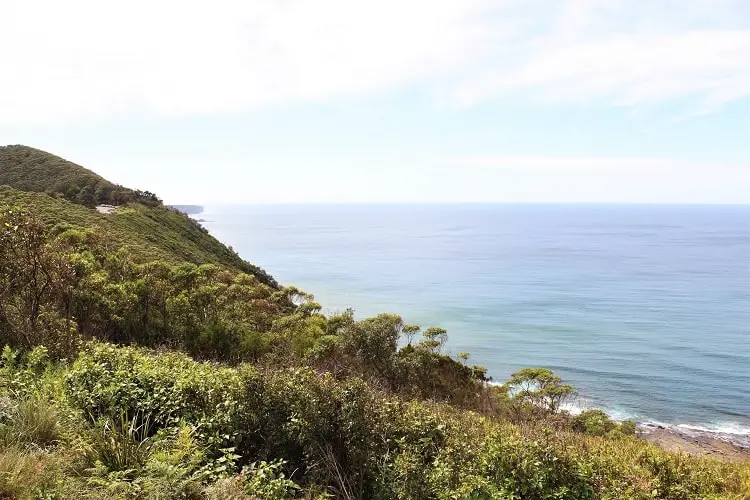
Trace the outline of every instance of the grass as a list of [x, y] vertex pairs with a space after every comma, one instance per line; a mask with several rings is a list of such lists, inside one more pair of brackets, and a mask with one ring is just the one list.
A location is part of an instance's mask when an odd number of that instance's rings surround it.
[[88, 444], [84, 446], [84, 453], [87, 460], [93, 465], [101, 464], [110, 472], [125, 472], [133, 474], [137, 474], [144, 465], [150, 456], [152, 442], [148, 436], [149, 425], [148, 420], [140, 423], [138, 418], [128, 418], [127, 414], [122, 413], [119, 420], [107, 419], [95, 426]]
[[0, 451], [0, 498], [18, 499], [55, 498], [54, 496], [46, 496], [44, 492], [51, 492], [58, 488], [58, 481], [61, 476], [59, 458], [45, 453], [24, 451], [11, 447], [7, 447]]
[[50, 402], [40, 397], [33, 397], [20, 403], [14, 411], [11, 418], [14, 439], [21, 443], [33, 444], [42, 447], [48, 447], [56, 443], [60, 438], [57, 412]]
[[97, 191], [107, 190], [124, 189], [83, 167], [59, 157], [34, 148], [20, 145], [0, 147], [0, 185], [9, 185], [21, 190], [32, 192], [45, 192], [59, 195], [75, 201], [75, 197], [85, 188], [89, 189], [93, 195]]

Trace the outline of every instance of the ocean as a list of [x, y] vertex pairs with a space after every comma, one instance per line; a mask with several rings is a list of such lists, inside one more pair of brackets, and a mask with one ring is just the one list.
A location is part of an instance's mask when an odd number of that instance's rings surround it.
[[499, 383], [520, 367], [539, 366], [550, 368], [581, 391], [575, 408], [600, 407], [617, 419], [631, 418], [690, 431], [705, 431], [750, 446], [750, 206], [540, 205], [258, 205], [254, 206], [209, 206], [198, 216], [210, 232], [284, 283], [312, 292], [330, 313], [352, 307], [360, 318], [383, 312], [399, 313], [408, 323], [447, 328], [450, 352], [471, 352], [470, 363], [484, 365]]

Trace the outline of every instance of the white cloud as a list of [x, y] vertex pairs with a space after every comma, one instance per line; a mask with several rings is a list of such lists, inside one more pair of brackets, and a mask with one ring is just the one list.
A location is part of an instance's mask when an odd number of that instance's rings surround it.
[[136, 0], [118, 4], [98, 1], [4, 0], [0, 9], [0, 123], [11, 125], [87, 119], [125, 113], [147, 113], [175, 115], [241, 111], [269, 105], [363, 94], [419, 84], [435, 90], [455, 104], [469, 105], [506, 95], [522, 96], [532, 101], [603, 103], [611, 105], [638, 106], [691, 97], [691, 112], [708, 112], [750, 93], [750, 8], [745, 0], [568, 0], [556, 3], [545, 0], [383, 0], [376, 2], [280, 0], [189, 2]]
[[291, 1], [276, 0], [193, 2], [135, 1], [117, 4], [97, 1], [13, 0], [4, 8], [0, 41], [0, 120], [7, 123], [73, 119], [136, 111], [176, 114], [234, 111], [291, 100], [314, 99], [372, 91], [409, 83], [466, 65], [468, 58], [481, 53], [487, 37], [481, 15], [486, 10], [486, 0], [353, 2], [345, 0]]
[[694, 96], [699, 98], [698, 105], [712, 110], [728, 102], [750, 94], [750, 30], [727, 31], [694, 31], [681, 34], [632, 36], [626, 35], [610, 35], [600, 40], [563, 46], [546, 45], [524, 64], [517, 68], [488, 75], [464, 83], [457, 94], [462, 103], [468, 105], [505, 93], [524, 92], [545, 101], [581, 102], [588, 103], [604, 100], [616, 105], [627, 106], [645, 105]]
[[750, 95], [750, 4], [743, 0], [686, 0], [680, 1], [568, 0], [555, 15], [550, 28], [518, 46], [523, 56], [517, 64], [501, 65], [469, 73], [453, 94], [456, 104], [470, 105], [501, 95], [510, 94], [524, 96], [533, 101], [573, 103], [604, 103], [621, 106], [642, 106], [691, 97], [692, 112], [710, 112], [731, 101]]

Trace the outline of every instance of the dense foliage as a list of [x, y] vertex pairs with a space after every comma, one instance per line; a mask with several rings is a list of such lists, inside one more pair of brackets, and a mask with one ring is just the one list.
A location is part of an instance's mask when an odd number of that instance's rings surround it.
[[110, 182], [90, 170], [46, 152], [25, 146], [17, 145], [0, 147], [0, 185], [8, 185], [20, 190], [34, 192], [43, 192], [64, 198], [72, 202], [91, 207], [102, 204], [121, 205], [136, 202], [149, 205], [157, 205], [161, 203], [154, 194], [147, 191], [131, 190]]
[[113, 254], [107, 240], [95, 231], [68, 228], [50, 236], [41, 222], [24, 212], [10, 210], [0, 213], [0, 343], [27, 349], [44, 344], [55, 358], [73, 357], [84, 340], [91, 338], [184, 350], [197, 357], [233, 363], [242, 361], [263, 362], [286, 366], [304, 364], [323, 368], [342, 376], [360, 376], [383, 388], [422, 397], [429, 397], [474, 407], [482, 404], [484, 369], [469, 367], [440, 353], [443, 340], [436, 340], [436, 329], [426, 329], [422, 341], [399, 348], [398, 342], [404, 329], [416, 334], [418, 327], [406, 327], [399, 316], [385, 314], [357, 322], [350, 310], [327, 318], [312, 297], [293, 287], [277, 289], [261, 282], [254, 276], [212, 264], [171, 264], [160, 260], [137, 265], [123, 249]]
[[225, 499], [258, 498], [433, 499], [744, 498], [750, 495], [750, 467], [664, 452], [634, 437], [635, 424], [614, 422], [596, 409], [573, 417], [560, 409], [576, 390], [546, 368], [518, 370], [504, 385], [490, 385], [485, 368], [468, 365], [468, 352], [453, 357], [445, 353], [446, 330], [406, 324], [393, 313], [359, 320], [351, 310], [326, 316], [312, 296], [292, 287], [280, 288], [270, 276], [242, 261], [183, 215], [166, 207], [133, 203], [108, 216], [55, 196], [0, 187], [0, 204], [17, 207], [0, 210], [0, 346], [6, 346], [0, 357], [0, 498], [194, 498]]
[[582, 435], [539, 421], [518, 424], [441, 404], [406, 400], [380, 392], [358, 378], [338, 379], [310, 368], [273, 369], [243, 364], [235, 367], [193, 361], [185, 355], [94, 342], [85, 344], [75, 362], [50, 362], [45, 349], [39, 346], [23, 355], [6, 348], [0, 363], [0, 493], [7, 498], [243, 498], [492, 499], [743, 498], [750, 493], [749, 466], [666, 453], [632, 436], [614, 432], [605, 437]]
[[279, 287], [274, 278], [258, 267], [244, 261], [231, 248], [227, 248], [207, 232], [200, 224], [175, 210], [161, 206], [152, 207], [139, 204], [132, 204], [122, 208], [111, 214], [101, 214], [92, 209], [42, 193], [30, 193], [0, 185], [0, 209], [10, 207], [33, 212], [36, 219], [53, 233], [63, 232], [69, 228], [95, 229], [100, 236], [100, 242], [114, 252], [124, 248], [134, 261], [142, 263], [161, 260], [174, 264], [186, 262], [197, 264], [213, 263], [254, 275], [259, 281], [274, 287]]

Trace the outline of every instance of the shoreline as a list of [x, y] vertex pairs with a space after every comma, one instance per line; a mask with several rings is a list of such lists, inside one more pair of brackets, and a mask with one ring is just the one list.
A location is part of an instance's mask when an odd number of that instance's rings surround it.
[[722, 438], [721, 434], [652, 423], [638, 423], [637, 437], [668, 451], [681, 452], [697, 456], [736, 462], [750, 462], [750, 443], [732, 441], [730, 437]]
[[[672, 424], [651, 420], [639, 421], [634, 419], [636, 423], [636, 437], [667, 451], [680, 452], [696, 456], [736, 462], [750, 462], [750, 428], [744, 427], [740, 430], [733, 431], [714, 429], [691, 424]], [[571, 415], [577, 415], [586, 410], [599, 409], [603, 411], [614, 421], [620, 423], [626, 419], [603, 408], [588, 404], [582, 405], [573, 403], [563, 409]]]
[[667, 450], [683, 452], [698, 456], [712, 457], [719, 459], [737, 461], [750, 461], [750, 426], [743, 423], [728, 423], [722, 426], [708, 424], [700, 425], [692, 423], [667, 423], [656, 420], [634, 418], [620, 412], [615, 412], [582, 399], [566, 404], [563, 409], [573, 416], [587, 410], [598, 409], [604, 411], [614, 422], [621, 423], [626, 420], [632, 420], [636, 422], [636, 433], [637, 437]]

